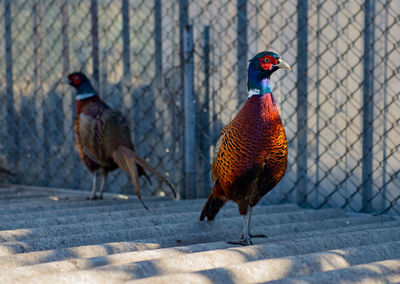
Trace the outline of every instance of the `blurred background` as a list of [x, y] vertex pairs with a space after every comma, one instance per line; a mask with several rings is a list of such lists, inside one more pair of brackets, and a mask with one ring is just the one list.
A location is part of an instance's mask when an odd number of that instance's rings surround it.
[[[111, 106], [120, 110], [130, 123], [136, 150], [179, 188], [182, 198], [206, 197], [211, 189], [210, 168], [214, 147], [222, 127], [234, 117], [247, 98], [247, 62], [255, 53], [265, 50], [275, 51], [292, 66], [292, 71], [277, 71], [272, 78], [273, 92], [277, 100], [289, 143], [289, 161], [286, 175], [280, 183], [266, 198], [273, 203], [294, 202], [306, 208], [340, 207], [349, 211], [400, 214], [400, 78], [399, 73], [400, 51], [400, 3], [394, 0], [284, 1], [242, 0], [192, 1], [188, 0], [164, 1], [93, 0], [89, 1], [0, 0], [0, 165], [14, 172], [16, 177], [0, 176], [0, 182], [88, 190], [93, 179], [80, 160], [73, 142], [74, 90], [61, 82], [72, 71], [83, 71], [88, 75], [104, 100]], [[116, 171], [109, 176], [106, 191], [130, 193], [133, 189], [127, 174]], [[170, 193], [153, 177], [153, 185], [143, 182], [143, 195], [162, 195]]]

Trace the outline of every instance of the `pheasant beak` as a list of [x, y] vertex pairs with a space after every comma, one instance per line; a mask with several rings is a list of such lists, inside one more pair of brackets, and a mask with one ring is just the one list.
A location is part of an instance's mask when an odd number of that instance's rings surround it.
[[64, 84], [62, 85], [66, 84], [70, 84], [72, 82], [67, 78], [62, 78], [64, 79], [60, 79], [59, 83]]
[[291, 70], [291, 68], [289, 64], [284, 61], [280, 59], [278, 60], [278, 64], [275, 64], [274, 67], [288, 69], [286, 70]]

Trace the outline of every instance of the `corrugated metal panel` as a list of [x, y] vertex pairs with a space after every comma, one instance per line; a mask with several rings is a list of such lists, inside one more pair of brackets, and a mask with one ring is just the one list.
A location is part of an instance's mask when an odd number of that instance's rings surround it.
[[213, 222], [198, 222], [199, 214], [205, 199], [174, 201], [164, 198], [145, 198], [150, 211], [145, 210], [135, 197], [107, 194], [104, 201], [85, 201], [86, 192], [15, 186], [0, 189], [0, 283], [118, 283], [128, 281], [134, 283], [258, 283], [272, 281], [283, 283], [326, 283], [342, 281], [369, 283], [387, 283], [400, 281], [400, 221], [388, 216], [350, 215], [339, 209], [305, 210], [291, 204], [273, 205], [258, 205], [253, 209], [253, 232], [268, 234], [268, 239], [254, 239], [255, 245], [244, 247], [229, 244], [225, 241], [238, 239], [241, 233], [242, 223], [236, 207], [233, 203], [227, 204]]

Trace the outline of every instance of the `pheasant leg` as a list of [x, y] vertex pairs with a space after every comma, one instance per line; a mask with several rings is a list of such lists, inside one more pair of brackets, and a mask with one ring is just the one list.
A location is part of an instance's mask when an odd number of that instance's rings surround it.
[[102, 177], [100, 189], [99, 194], [99, 199], [102, 200], [103, 200], [103, 194], [106, 180], [107, 174], [103, 174]]
[[242, 215], [243, 219], [243, 232], [241, 236], [241, 240], [239, 241], [231, 241], [227, 243], [247, 246], [248, 245], [253, 245], [251, 238], [267, 238], [267, 235], [263, 234], [253, 234], [249, 233], [251, 232], [250, 228], [252, 211], [252, 207], [249, 206], [249, 208], [246, 214]]
[[[264, 234], [251, 234], [250, 226], [251, 220], [252, 211], [252, 207], [249, 207], [248, 222], [247, 221], [248, 228], [248, 232], [250, 237], [253, 238], [267, 238], [268, 236]], [[243, 240], [243, 236], [242, 234], [242, 238]]]
[[243, 227], [243, 231], [242, 236], [240, 241], [230, 241], [227, 243], [231, 244], [247, 246], [249, 245], [253, 245], [249, 231], [249, 227], [251, 218], [251, 207], [246, 214], [242, 216]]
[[92, 186], [92, 190], [89, 198], [87, 199], [90, 200], [95, 200], [97, 199], [96, 190], [96, 182], [98, 173], [97, 169], [94, 173], [93, 178]]

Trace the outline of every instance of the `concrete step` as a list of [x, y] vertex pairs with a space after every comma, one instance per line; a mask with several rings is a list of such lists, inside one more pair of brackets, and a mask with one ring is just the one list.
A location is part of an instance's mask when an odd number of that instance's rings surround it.
[[290, 284], [307, 283], [311, 284], [330, 283], [354, 283], [373, 284], [377, 284], [400, 283], [400, 259], [391, 259], [389, 260], [373, 262], [366, 264], [355, 265], [350, 267], [322, 272], [296, 277], [292, 277], [270, 282], [267, 282], [271, 284]]
[[[233, 218], [221, 218], [212, 222], [200, 222], [193, 218], [192, 223], [166, 225], [147, 227], [143, 227], [135, 229], [124, 229], [109, 231], [102, 231], [97, 233], [93, 233], [55, 237], [49, 237], [37, 239], [33, 239], [29, 238], [25, 241], [4, 242], [0, 244], [0, 256], [37, 250], [44, 250], [94, 244], [99, 244], [109, 242], [130, 241], [135, 239], [158, 238], [173, 235], [186, 234], [196, 232], [209, 231], [215, 229], [215, 227], [229, 229], [233, 227], [242, 227], [242, 217], [235, 217]], [[317, 220], [327, 218], [335, 218], [344, 217], [345, 215], [342, 211], [335, 209], [328, 209], [317, 211], [302, 211], [284, 214], [255, 215], [252, 219], [254, 223], [267, 225], [298, 222], [306, 220]], [[29, 229], [22, 234], [30, 234]]]
[[[104, 222], [115, 222], [116, 220], [131, 219], [131, 220], [141, 218], [152, 218], [153, 225], [156, 223], [162, 223], [170, 220], [165, 220], [165, 215], [178, 214], [179, 212], [179, 216], [184, 216], [181, 214], [193, 214], [193, 216], [185, 216], [190, 220], [199, 218], [200, 212], [203, 204], [198, 203], [185, 205], [155, 208], [151, 210], [141, 209], [137, 209], [133, 210], [130, 208], [126, 210], [121, 209], [122, 205], [118, 210], [103, 212], [99, 212], [88, 214], [82, 214], [88, 211], [84, 208], [75, 210], [75, 215], [60, 217], [54, 217], [54, 215], [48, 218], [42, 218], [33, 220], [29, 219], [22, 220], [3, 223], [0, 223], [0, 230], [16, 230], [22, 228], [26, 229], [30, 228], [56, 226], [62, 224], [69, 224], [88, 223], [99, 222], [99, 220], [104, 220]], [[268, 207], [264, 206], [260, 206], [254, 209], [255, 214], [259, 214], [263, 209], [266, 213], [300, 211], [299, 206], [289, 205], [283, 205]], [[229, 216], [229, 214], [239, 214], [238, 211], [237, 206], [232, 203], [228, 203], [220, 212], [219, 216]], [[80, 210], [83, 212], [76, 212]]]
[[400, 219], [388, 216], [352, 215], [338, 209], [306, 210], [294, 205], [258, 205], [254, 208], [252, 220], [252, 234], [267, 234], [269, 238], [253, 238], [254, 245], [244, 247], [230, 244], [226, 241], [239, 239], [242, 231], [242, 220], [235, 203], [229, 202], [212, 222], [199, 222], [199, 216], [206, 199], [178, 201], [156, 197], [144, 197], [150, 210], [145, 210], [136, 197], [116, 194], [106, 194], [103, 201], [86, 201], [87, 192], [22, 186], [0, 187], [0, 283], [119, 283], [128, 281], [134, 283], [266, 283], [272, 281], [279, 283], [333, 283], [342, 281], [388, 283], [399, 281], [400, 237]]
[[[27, 202], [27, 204], [14, 204], [1, 205], [2, 210], [0, 213], [0, 218], [1, 222], [5, 222], [8, 220], [32, 219], [49, 217], [54, 216], [65, 216], [77, 214], [81, 214], [81, 211], [76, 212], [81, 209], [89, 212], [111, 212], [117, 210], [121, 207], [125, 210], [132, 209], [144, 209], [142, 204], [137, 199], [123, 200], [125, 199], [109, 200], [100, 200], [90, 201], [85, 199], [83, 200], [68, 200], [56, 201], [48, 199], [50, 200], [35, 202]], [[189, 200], [179, 201], [171, 200], [167, 201], [164, 199], [154, 198], [146, 200], [150, 211], [156, 208], [163, 208], [177, 206], [197, 204], [202, 201], [205, 202], [205, 200]]]
[[[64, 272], [86, 269], [92, 269], [101, 266], [98, 270], [104, 270], [111, 271], [115, 270], [134, 271], [139, 273], [143, 277], [151, 276], [155, 275], [151, 267], [159, 267], [168, 268], [169, 273], [174, 273], [210, 269], [251, 261], [312, 253], [327, 250], [334, 248], [338, 249], [341, 248], [371, 245], [375, 245], [376, 237], [370, 237], [375, 234], [380, 234], [377, 229], [369, 232], [360, 232], [331, 234], [327, 237], [312, 237], [303, 239], [287, 240], [262, 244], [249, 247], [238, 247], [232, 248], [226, 243], [210, 243], [207, 245], [187, 247], [177, 247], [173, 249], [161, 249], [149, 251], [122, 253], [109, 256], [98, 257], [86, 259], [78, 258], [17, 268], [12, 270], [7, 268], [8, 274], [12, 274], [16, 277], [35, 276], [41, 274], [56, 273], [60, 270]], [[397, 243], [400, 242], [400, 236], [397, 232], [393, 234], [393, 230], [388, 230], [385, 234], [384, 241]]]
[[[0, 187], [0, 198], [2, 198], [4, 196], [9, 196], [20, 197], [23, 195], [29, 195], [40, 194], [45, 193], [42, 191], [43, 192], [29, 190], [14, 188], [8, 188]], [[49, 191], [44, 192], [46, 193], [50, 193]]]
[[[324, 236], [327, 234], [335, 232], [343, 232], [352, 231], [354, 225], [355, 229], [364, 230], [370, 229], [373, 222], [369, 221], [364, 225], [356, 226], [355, 224], [348, 226], [349, 219], [329, 219], [322, 225], [312, 224], [305, 222], [300, 222], [277, 225], [272, 225], [267, 227], [263, 226], [254, 226], [253, 231], [255, 234], [264, 233], [269, 237], [267, 239], [259, 238], [253, 239], [253, 244], [260, 244], [266, 242], [273, 241], [286, 240], [300, 238], [305, 238], [311, 236]], [[181, 235], [176, 235], [164, 238], [143, 239], [138, 241], [146, 243], [152, 243], [157, 242], [162, 247], [170, 247], [180, 245], [180, 246], [211, 242], [232, 241], [237, 241], [242, 232], [241, 227], [239, 228], [233, 228], [229, 231], [224, 230], [218, 231], [214, 231], [203, 233], [188, 234], [183, 236]], [[393, 224], [386, 224], [386, 222], [374, 225], [377, 228], [384, 228], [392, 226]], [[398, 226], [398, 222], [393, 223]], [[359, 222], [350, 222], [354, 224]], [[339, 223], [345, 223], [344, 225]]]
[[[55, 261], [62, 260], [76, 256], [83, 258], [90, 258], [110, 254], [163, 248], [186, 245], [193, 251], [199, 251], [197, 247], [204, 249], [218, 249], [214, 246], [215, 242], [225, 242], [227, 240], [237, 239], [241, 232], [241, 227], [234, 230], [224, 231], [212, 231], [208, 232], [183, 235], [174, 235], [162, 238], [146, 239], [139, 239], [133, 242], [105, 243], [101, 245], [91, 245], [43, 251], [36, 251], [28, 253], [9, 255], [0, 257], [0, 267], [5, 266], [9, 267], [30, 265], [47, 261]], [[295, 236], [299, 236], [305, 232], [309, 232], [311, 236], [324, 236], [329, 229], [329, 234], [346, 232], [354, 230], [360, 231], [375, 228], [393, 227], [399, 221], [394, 221], [390, 222], [391, 218], [384, 216], [373, 217], [367, 216], [362, 217], [350, 217], [330, 219], [313, 223], [301, 222], [272, 225], [267, 227], [263, 226], [255, 226], [254, 232], [262, 232], [263, 228], [270, 238], [263, 240], [268, 242], [295, 239]], [[259, 242], [262, 243], [263, 239], [254, 239], [255, 243]], [[223, 245], [223, 248], [230, 246]], [[208, 242], [212, 245], [207, 246]]]
[[15, 221], [11, 221], [6, 218], [3, 219], [4, 223], [0, 223], [0, 230], [7, 230], [23, 228], [31, 228], [64, 224], [71, 224], [84, 223], [97, 222], [100, 220], [116, 220], [134, 217], [135, 218], [145, 216], [157, 216], [157, 214], [187, 212], [195, 212], [202, 209], [200, 205], [194, 204], [166, 207], [154, 208], [150, 211], [143, 208], [132, 208], [132, 204], [122, 204], [118, 206], [97, 207], [97, 210], [89, 210], [93, 208], [89, 208], [66, 209], [61, 214], [51, 215], [49, 211], [47, 215], [41, 214], [40, 218], [32, 219], [30, 216], [25, 218], [24, 214], [18, 214], [18, 216], [10, 216]]
[[[95, 269], [83, 270], [74, 272], [48, 273], [26, 276], [20, 276], [18, 272], [2, 274], [0, 282], [29, 281], [34, 278], [33, 283], [48, 283], [52, 282], [67, 283], [63, 279], [77, 283], [87, 282], [92, 283], [99, 283], [107, 278], [107, 283], [116, 283], [136, 279], [140, 281], [134, 281], [130, 283], [180, 283], [179, 280], [183, 275], [197, 273], [216, 283], [255, 283], [276, 280], [296, 276], [345, 268], [356, 265], [385, 260], [389, 257], [400, 257], [400, 241], [338, 249], [283, 257], [279, 256], [270, 258], [268, 248], [248, 247], [197, 253], [152, 261], [148, 261], [123, 265], [110, 265]], [[297, 254], [293, 250], [290, 254]], [[230, 279], [226, 278], [228, 272]], [[201, 281], [197, 283], [208, 283]]]
[[[185, 283], [189, 278], [191, 283], [219, 283], [259, 283], [277, 280], [281, 280], [290, 277], [309, 274], [318, 273], [337, 270], [350, 267], [354, 265], [367, 264], [371, 262], [375, 262], [382, 261], [389, 257], [400, 257], [400, 242], [392, 242], [373, 245], [348, 248], [308, 254], [246, 262], [247, 263], [230, 265], [220, 268], [175, 274], [167, 274], [168, 268], [158, 267], [152, 271], [161, 271], [162, 276], [155, 276], [128, 282], [130, 283], [141, 283], [145, 284], [152, 283]], [[128, 271], [115, 269], [112, 273], [119, 274], [112, 278], [110, 271], [86, 271], [70, 273], [69, 279], [73, 279], [77, 281], [82, 277], [91, 281], [95, 281], [107, 277], [109, 283], [114, 283], [131, 280], [138, 275], [140, 279], [139, 273], [132, 275], [132, 271]], [[317, 283], [339, 283], [337, 282], [331, 282], [330, 277], [326, 277], [324, 281]], [[45, 276], [48, 282], [49, 277], [57, 277], [57, 274]], [[203, 277], [198, 278], [194, 275], [200, 275]], [[396, 264], [395, 271], [398, 271]]]
[[24, 191], [25, 190], [19, 189], [9, 188], [1, 187], [0, 185], [0, 195], [7, 195], [11, 193], [18, 194]]
[[27, 202], [28, 203], [34, 198], [37, 200], [42, 200], [44, 201], [51, 200], [51, 195], [45, 193], [37, 192], [39, 193], [25, 194], [13, 193], [0, 195], [0, 205], [4, 204], [8, 204], [12, 201], [15, 204], [19, 204]]
[[[21, 241], [31, 239], [43, 238], [49, 235], [54, 236], [62, 236], [86, 233], [95, 233], [101, 231], [107, 231], [120, 230], [126, 228], [135, 228], [161, 226], [164, 224], [173, 224], [191, 222], [196, 222], [199, 217], [198, 211], [202, 208], [198, 208], [195, 212], [184, 212], [177, 214], [164, 214], [172, 210], [168, 208], [163, 210], [163, 215], [156, 215], [136, 217], [134, 212], [122, 211], [125, 214], [121, 216], [112, 216], [120, 218], [100, 218], [103, 216], [98, 216], [96, 222], [89, 222], [75, 223], [67, 225], [59, 225], [51, 226], [50, 221], [47, 227], [31, 228], [27, 220], [26, 229], [0, 230], [0, 243], [4, 242]], [[299, 211], [301, 210], [296, 206], [259, 206], [254, 210], [253, 215], [278, 214]], [[232, 207], [221, 212], [221, 218], [226, 218], [235, 214], [238, 210]], [[187, 208], [188, 211], [192, 208]], [[178, 209], [182, 209], [180, 206]]]
[[[180, 212], [189, 206], [189, 208], [194, 205], [198, 206], [199, 203], [194, 201], [188, 201], [180, 203], [176, 201], [172, 201], [160, 202], [156, 201], [153, 203], [148, 202], [148, 206], [152, 206], [150, 210], [146, 210], [140, 202], [125, 202], [121, 203], [111, 204], [103, 206], [90, 206], [78, 207], [70, 206], [73, 208], [60, 208], [54, 207], [53, 209], [43, 210], [40, 209], [33, 212], [26, 212], [15, 214], [5, 214], [0, 216], [0, 224], [8, 223], [16, 221], [33, 220], [47, 218], [74, 216], [79, 216], [88, 214], [109, 213], [126, 210], [130, 210], [135, 216], [154, 215], [161, 214], [164, 209], [164, 211], [173, 210], [173, 212]], [[178, 209], [182, 207], [184, 209]]]

